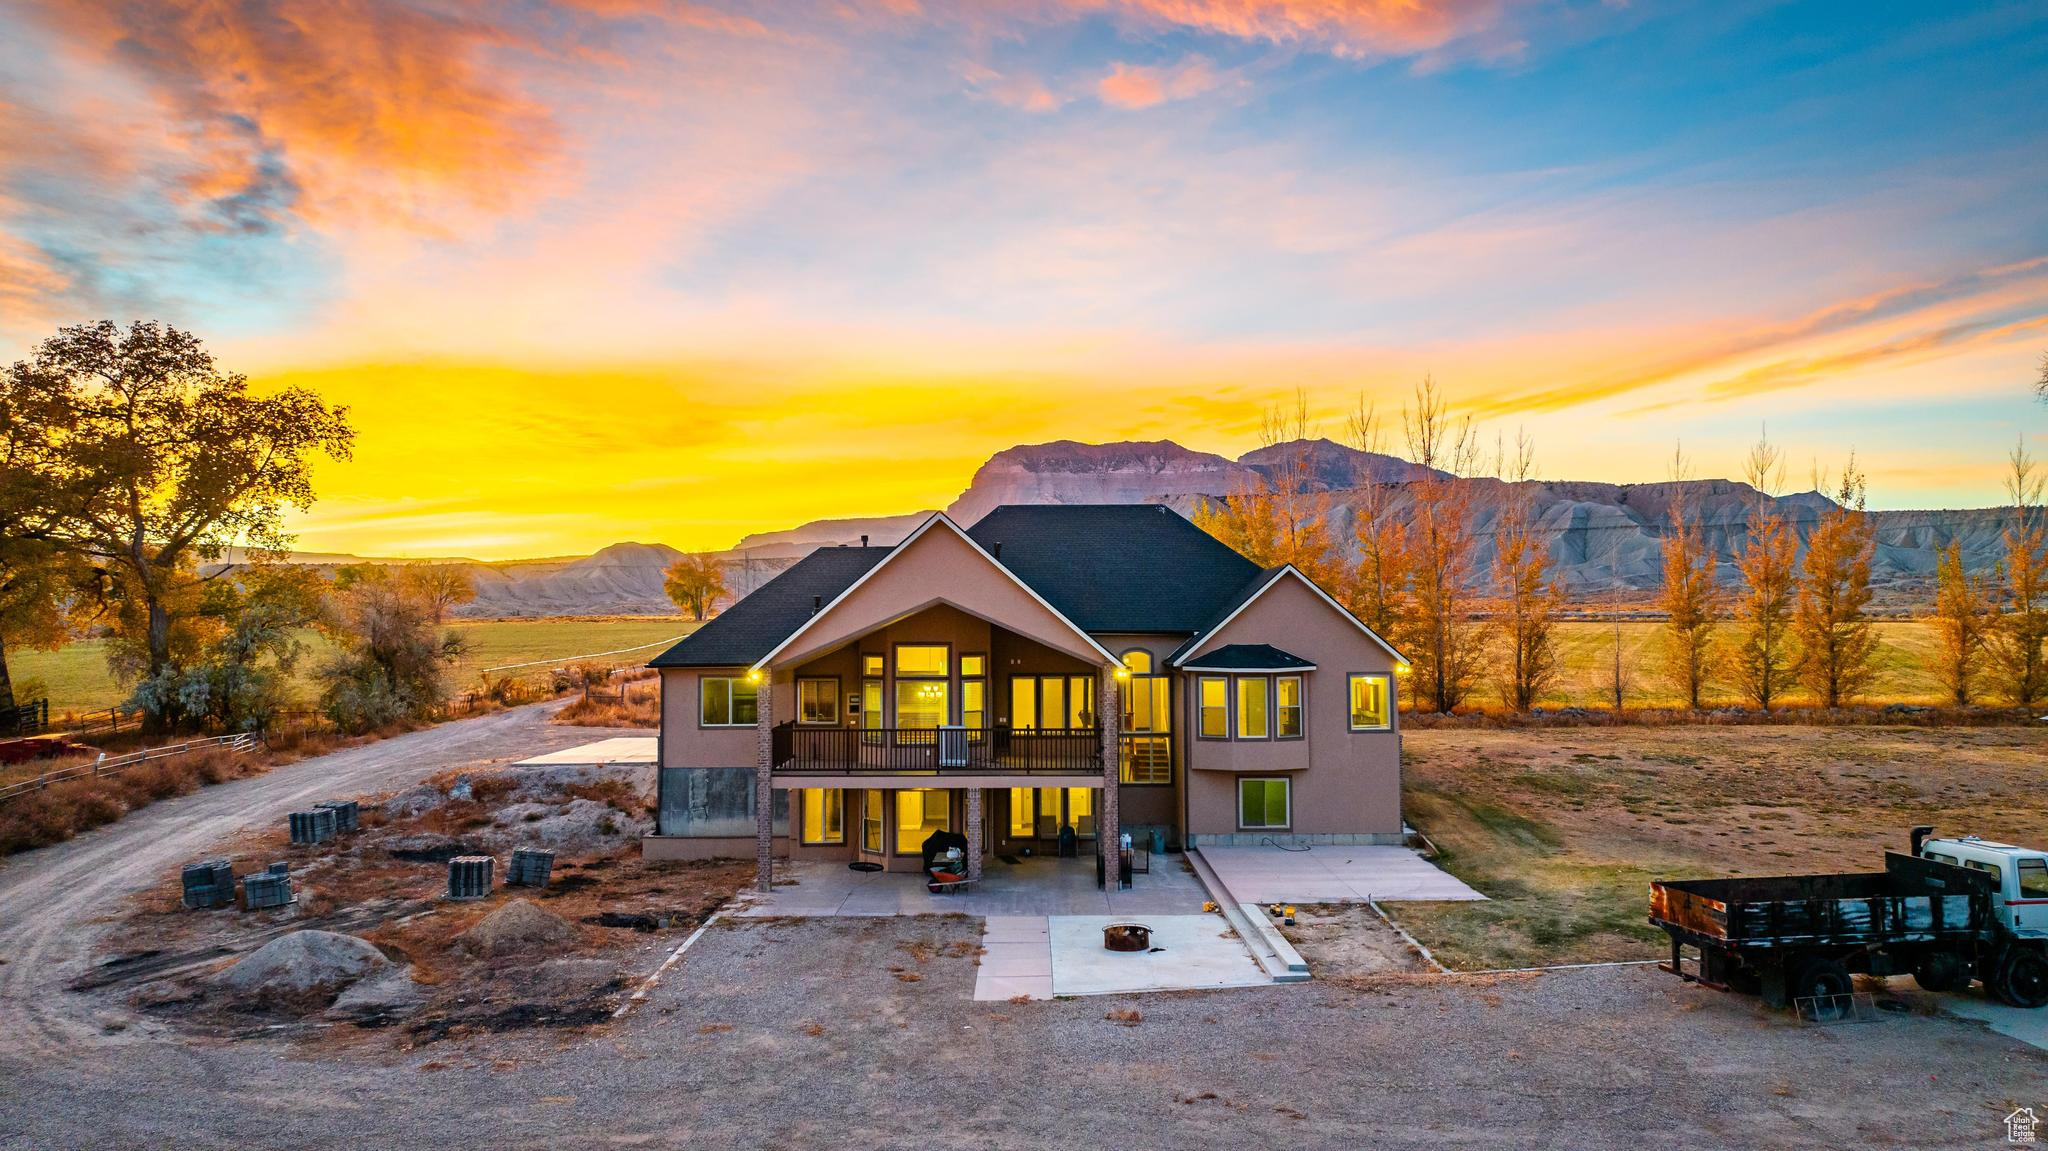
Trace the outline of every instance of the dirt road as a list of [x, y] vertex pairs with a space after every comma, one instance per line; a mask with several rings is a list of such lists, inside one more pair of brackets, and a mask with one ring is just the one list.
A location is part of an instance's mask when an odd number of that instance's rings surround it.
[[69, 1061], [110, 1040], [100, 1019], [64, 988], [97, 953], [148, 948], [149, 940], [102, 941], [109, 917], [121, 900], [154, 886], [178, 868], [246, 829], [278, 820], [317, 801], [393, 789], [446, 769], [520, 758], [630, 732], [548, 724], [547, 713], [560, 704], [541, 704], [442, 725], [283, 766], [261, 776], [233, 781], [152, 805], [124, 819], [61, 844], [11, 857], [0, 870], [0, 1035], [7, 1036], [0, 1059]]

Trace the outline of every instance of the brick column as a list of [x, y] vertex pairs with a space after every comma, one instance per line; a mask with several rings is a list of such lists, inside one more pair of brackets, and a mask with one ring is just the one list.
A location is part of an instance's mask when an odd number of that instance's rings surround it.
[[965, 811], [968, 865], [968, 879], [978, 882], [983, 878], [983, 856], [985, 844], [983, 822], [984, 790], [976, 787], [966, 789]]
[[772, 698], [773, 675], [764, 669], [757, 702], [757, 752], [755, 801], [756, 811], [756, 853], [758, 889], [763, 893], [772, 892], [773, 816], [773, 789], [772, 785], [774, 720]]
[[1102, 741], [1102, 797], [1097, 819], [1098, 842], [1105, 861], [1105, 888], [1115, 891], [1120, 873], [1120, 831], [1118, 797], [1119, 782], [1120, 682], [1113, 666], [1105, 666], [1100, 670], [1097, 711]]

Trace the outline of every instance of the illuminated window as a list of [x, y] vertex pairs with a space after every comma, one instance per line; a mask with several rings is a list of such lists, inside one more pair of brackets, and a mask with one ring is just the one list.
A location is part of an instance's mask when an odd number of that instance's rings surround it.
[[1268, 735], [1268, 705], [1269, 681], [1264, 677], [1239, 677], [1237, 681], [1236, 736], [1241, 739], [1265, 739]]
[[1228, 737], [1228, 683], [1223, 677], [1204, 677], [1198, 681], [1199, 733], [1202, 737], [1219, 739]]
[[798, 721], [803, 724], [834, 725], [839, 722], [839, 684], [837, 679], [799, 679], [797, 683], [799, 708]]
[[755, 725], [758, 717], [758, 684], [743, 677], [707, 677], [700, 678], [700, 725], [707, 727], [738, 727]]
[[1029, 838], [1035, 836], [1035, 790], [1030, 788], [1010, 788], [1009, 793], [1009, 833], [1012, 838]]
[[950, 792], [930, 789], [912, 789], [894, 792], [897, 807], [895, 849], [898, 854], [910, 855], [919, 853], [926, 838], [934, 832], [948, 830], [950, 825]]
[[896, 671], [898, 676], [943, 677], [949, 674], [949, 649], [944, 645], [897, 645], [896, 650]]
[[844, 808], [842, 791], [838, 789], [813, 789], [801, 789], [802, 842], [806, 844], [840, 844], [845, 842], [843, 822]]
[[1349, 727], [1353, 731], [1388, 730], [1391, 726], [1389, 676], [1376, 674], [1354, 674], [1349, 679], [1350, 709]]
[[978, 654], [964, 654], [960, 660], [960, 674], [964, 677], [979, 677], [986, 675], [986, 656]]
[[962, 705], [961, 724], [973, 731], [980, 731], [987, 726], [986, 697], [986, 681], [976, 678], [962, 680]]
[[862, 672], [864, 676], [873, 677], [881, 677], [884, 673], [884, 656], [877, 654], [863, 654], [862, 659]]
[[1285, 829], [1291, 826], [1291, 782], [1285, 778], [1243, 778], [1239, 780], [1240, 798], [1239, 828], [1247, 830], [1266, 829]]
[[863, 730], [872, 734], [863, 735], [863, 741], [872, 744], [881, 742], [880, 730], [884, 724], [883, 705], [883, 681], [878, 678], [863, 680], [860, 702], [861, 706], [860, 725]]
[[949, 706], [949, 686], [944, 680], [898, 680], [895, 686], [896, 728], [920, 730], [935, 728], [948, 722]]
[[1275, 733], [1278, 738], [1288, 739], [1303, 737], [1303, 711], [1302, 678], [1298, 676], [1279, 677], [1275, 682]]
[[1153, 671], [1153, 661], [1150, 653], [1139, 648], [1125, 653], [1122, 657], [1122, 662], [1125, 668], [1133, 675], [1147, 675]]
[[883, 851], [883, 793], [879, 790], [868, 790], [863, 793], [863, 814], [862, 845], [864, 850], [877, 853]]

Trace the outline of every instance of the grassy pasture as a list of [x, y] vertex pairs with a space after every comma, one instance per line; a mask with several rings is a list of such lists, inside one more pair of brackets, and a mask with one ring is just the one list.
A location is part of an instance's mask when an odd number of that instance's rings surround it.
[[2042, 804], [2048, 725], [2020, 728], [1618, 727], [1412, 730], [1403, 735], [1407, 818], [1444, 851], [1440, 864], [1491, 898], [1487, 903], [1396, 904], [1390, 911], [1453, 969], [1659, 958], [1669, 944], [1646, 923], [1648, 882], [1653, 879], [1880, 869], [1884, 850], [1905, 848], [1909, 827], [1925, 822], [1944, 831], [2048, 847], [2048, 804]]
[[[635, 648], [641, 649], [597, 658], [593, 662], [621, 665], [642, 663], [660, 652], [660, 646], [642, 647], [689, 633], [697, 624], [678, 617], [611, 617], [597, 618], [531, 619], [457, 621], [451, 625], [470, 645], [450, 673], [450, 683], [460, 691], [476, 686], [481, 669]], [[26, 651], [10, 653], [9, 666], [15, 681], [40, 680], [47, 689], [53, 712], [99, 710], [123, 701], [127, 693], [108, 674], [102, 642], [89, 639], [53, 652]], [[313, 692], [308, 674], [330, 647], [320, 635], [306, 632], [307, 654], [299, 666], [297, 682], [301, 697], [310, 702]], [[537, 666], [500, 674], [525, 675], [545, 672], [547, 667]]]

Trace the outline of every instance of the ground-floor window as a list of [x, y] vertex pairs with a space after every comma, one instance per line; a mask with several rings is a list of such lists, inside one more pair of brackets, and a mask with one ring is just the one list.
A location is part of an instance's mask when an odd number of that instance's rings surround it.
[[1009, 837], [1057, 840], [1062, 827], [1073, 827], [1077, 838], [1090, 839], [1096, 834], [1093, 788], [1009, 788]]
[[1287, 777], [1274, 778], [1240, 778], [1239, 783], [1240, 828], [1249, 830], [1266, 829], [1285, 829], [1291, 826], [1291, 782]]
[[926, 838], [935, 831], [950, 830], [950, 793], [944, 790], [930, 789], [910, 789], [896, 792], [897, 829], [895, 850], [898, 854], [911, 855], [919, 853]]
[[871, 789], [863, 792], [862, 831], [862, 848], [869, 852], [880, 853], [884, 848], [883, 792]]
[[806, 844], [841, 844], [845, 842], [843, 792], [839, 789], [813, 789], [801, 789], [801, 810], [802, 842]]

